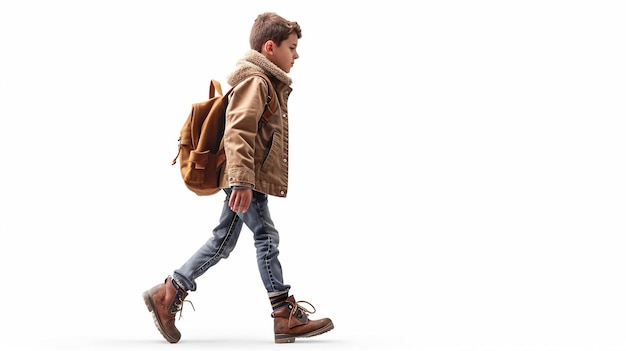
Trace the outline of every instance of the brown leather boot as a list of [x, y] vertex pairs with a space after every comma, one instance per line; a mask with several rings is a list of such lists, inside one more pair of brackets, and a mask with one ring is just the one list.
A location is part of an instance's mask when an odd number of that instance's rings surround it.
[[188, 294], [185, 290], [175, 287], [172, 281], [172, 277], [168, 276], [163, 283], [157, 285], [143, 293], [143, 299], [148, 309], [152, 314], [154, 322], [158, 330], [168, 342], [175, 343], [180, 340], [181, 334], [175, 325], [175, 317], [176, 313], [182, 310], [182, 304], [185, 298]]
[[[332, 330], [334, 326], [330, 318], [325, 318], [318, 320], [312, 320], [308, 319], [308, 313], [315, 313], [315, 307], [306, 301], [300, 301], [296, 302], [293, 296], [289, 296], [287, 300], [287, 305], [273, 312], [274, 323], [275, 343], [293, 343], [297, 337], [312, 337], [326, 332]], [[309, 311], [298, 304], [300, 302], [305, 303], [312, 307], [314, 311]]]

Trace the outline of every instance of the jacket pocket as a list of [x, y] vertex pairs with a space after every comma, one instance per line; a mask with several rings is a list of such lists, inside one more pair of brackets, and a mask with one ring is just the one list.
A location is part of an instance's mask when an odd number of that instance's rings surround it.
[[271, 136], [266, 148], [261, 167], [262, 170], [266, 170], [267, 166], [272, 164], [272, 159], [276, 158], [275, 157], [273, 150], [275, 149], [275, 137], [276, 133], [274, 131]]

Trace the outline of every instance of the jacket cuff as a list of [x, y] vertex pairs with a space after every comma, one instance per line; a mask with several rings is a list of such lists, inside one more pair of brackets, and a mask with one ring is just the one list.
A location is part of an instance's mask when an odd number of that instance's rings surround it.
[[232, 184], [231, 189], [238, 190], [250, 189], [253, 187], [241, 185], [233, 185]]

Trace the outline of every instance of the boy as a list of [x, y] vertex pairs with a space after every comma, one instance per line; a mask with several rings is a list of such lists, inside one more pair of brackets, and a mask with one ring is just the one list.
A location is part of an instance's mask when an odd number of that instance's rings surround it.
[[[223, 140], [227, 161], [220, 185], [227, 195], [218, 225], [214, 228], [212, 237], [178, 269], [162, 283], [144, 292], [143, 297], [158, 329], [165, 339], [171, 343], [179, 342], [181, 335], [175, 324], [175, 316], [181, 309], [188, 292], [197, 290], [195, 280], [223, 258], [227, 258], [235, 246], [243, 225], [247, 226], [254, 235], [258, 266], [273, 311], [275, 343], [291, 343], [298, 337], [308, 337], [321, 334], [335, 328], [330, 319], [310, 320], [307, 314], [312, 312], [299, 305], [289, 293], [290, 286], [283, 282], [282, 268], [278, 258], [279, 235], [270, 216], [267, 201], [269, 195], [285, 197], [287, 193], [288, 167], [288, 98], [291, 91], [291, 79], [287, 75], [298, 56], [296, 49], [301, 35], [301, 29], [297, 22], [288, 21], [274, 13], [263, 13], [258, 16], [251, 29], [250, 40], [251, 49], [238, 62], [235, 69], [228, 77], [228, 83], [235, 88], [229, 99], [226, 115], [226, 126]], [[266, 81], [259, 76], [249, 77], [252, 72], [263, 72], [271, 81], [276, 92], [271, 98], [278, 99], [278, 108], [268, 120], [260, 120], [270, 91]]]

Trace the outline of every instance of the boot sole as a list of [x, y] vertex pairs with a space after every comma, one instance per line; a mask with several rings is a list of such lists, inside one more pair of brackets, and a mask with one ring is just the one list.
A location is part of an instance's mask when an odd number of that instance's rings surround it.
[[303, 334], [296, 335], [290, 334], [275, 334], [275, 343], [294, 343], [296, 338], [304, 338], [316, 336], [327, 332], [335, 328], [332, 322], [327, 325], [319, 329]]
[[161, 334], [168, 342], [172, 343], [176, 343], [180, 340], [173, 337], [166, 333], [155, 310], [156, 306], [149, 292], [145, 291], [142, 295], [146, 306], [149, 312], [151, 312], [154, 323]]

